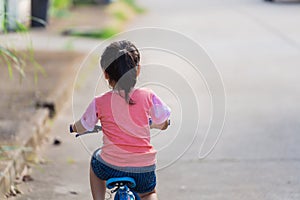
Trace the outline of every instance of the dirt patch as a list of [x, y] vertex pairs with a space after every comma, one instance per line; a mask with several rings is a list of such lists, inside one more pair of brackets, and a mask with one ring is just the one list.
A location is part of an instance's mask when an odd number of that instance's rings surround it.
[[57, 97], [53, 94], [62, 87], [66, 88], [66, 84], [71, 85], [74, 79], [76, 70], [78, 65], [75, 65], [83, 59], [83, 55], [72, 52], [36, 52], [35, 55], [36, 61], [42, 66], [45, 71], [45, 74], [39, 73], [37, 82], [35, 82], [35, 71], [32, 62], [27, 61], [25, 65], [26, 67], [26, 78], [21, 78], [16, 71], [12, 80], [9, 76], [7, 67], [1, 63], [0, 74], [0, 89], [1, 93], [0, 98], [0, 144], [9, 142], [10, 143], [15, 139], [17, 130], [21, 124], [29, 120], [35, 113], [38, 106], [46, 106], [49, 104], [55, 106], [56, 101], [61, 101], [60, 97]]

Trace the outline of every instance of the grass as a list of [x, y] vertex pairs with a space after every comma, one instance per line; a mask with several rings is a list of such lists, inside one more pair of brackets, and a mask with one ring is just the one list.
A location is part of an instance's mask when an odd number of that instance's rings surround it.
[[11, 79], [13, 78], [13, 68], [15, 68], [19, 73], [22, 77], [25, 77], [25, 73], [22, 67], [22, 63], [19, 57], [15, 52], [8, 49], [2, 46], [0, 46], [0, 59], [2, 59], [7, 66], [8, 72]]
[[[32, 42], [28, 34], [29, 28], [25, 25], [16, 20], [15, 22], [14, 22], [16, 26], [14, 31], [28, 39], [29, 44], [25, 51], [18, 52], [14, 47], [7, 47], [10, 46], [14, 46], [9, 43], [5, 45], [6, 44], [0, 44], [0, 63], [6, 65], [8, 70], [8, 72], [10, 79], [14, 79], [14, 74], [15, 72], [19, 74], [21, 78], [21, 80], [26, 77], [25, 76], [25, 67], [26, 62], [24, 61], [29, 61], [32, 65], [34, 69], [34, 75], [35, 83], [39, 82], [38, 81], [38, 74], [41, 73], [45, 75], [45, 72], [42, 66], [36, 61], [32, 44]], [[5, 13], [4, 16], [3, 25], [2, 23], [3, 28], [3, 32], [4, 34], [8, 34], [10, 30], [8, 28], [7, 13]], [[43, 20], [35, 19], [34, 20], [41, 21]]]
[[50, 14], [55, 17], [58, 18], [62, 18], [70, 16], [69, 9], [72, 5], [72, 0], [52, 0], [50, 10]]
[[121, 10], [117, 10], [119, 11], [116, 11], [112, 14], [117, 20], [122, 21], [127, 21], [128, 19], [128, 15], [127, 17], [126, 13]]
[[120, 32], [121, 31], [113, 27], [107, 27], [103, 29], [102, 29], [101, 33], [102, 31], [101, 37], [105, 39], [109, 38], [116, 34]]
[[70, 35], [80, 37], [85, 37], [99, 39], [99, 38], [104, 39], [105, 39], [109, 38], [118, 33], [119, 33], [119, 30], [113, 27], [106, 27], [106, 28], [98, 30], [86, 31], [72, 31], [68, 34]]
[[21, 80], [26, 77], [26, 67], [29, 67], [34, 69], [34, 81], [36, 85], [38, 81], [39, 74], [46, 75], [46, 73], [43, 67], [36, 61], [35, 57], [35, 53], [33, 49], [33, 47], [28, 47], [27, 51], [19, 51], [19, 52], [13, 49], [9, 49], [2, 46], [0, 46], [0, 63], [5, 63], [3, 64], [7, 66], [8, 72], [10, 79], [14, 79], [14, 76], [15, 72], [20, 75]]
[[147, 10], [143, 8], [138, 5], [137, 5], [135, 0], [121, 0], [124, 2], [132, 8], [136, 13], [141, 14], [145, 12]]
[[65, 31], [66, 34], [72, 36], [80, 37], [84, 37], [98, 39], [107, 39], [119, 33], [123, 28], [126, 23], [132, 19], [138, 14], [144, 13], [145, 9], [137, 5], [135, 0], [120, 0], [118, 1], [110, 4], [106, 7], [106, 11], [111, 19], [111, 21], [108, 26], [105, 26], [105, 27], [101, 29], [89, 30], [82, 31], [76, 30]]

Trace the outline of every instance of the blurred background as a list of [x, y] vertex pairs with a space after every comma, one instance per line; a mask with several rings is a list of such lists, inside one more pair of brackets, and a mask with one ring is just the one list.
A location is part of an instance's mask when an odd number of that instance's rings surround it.
[[68, 124], [79, 118], [93, 97], [109, 89], [99, 69], [99, 57], [107, 44], [117, 39], [129, 39], [136, 43], [142, 54], [142, 72], [137, 85], [149, 87], [161, 96], [172, 109], [171, 127], [163, 133], [152, 131], [153, 142], [158, 151], [158, 199], [192, 199], [217, 200], [222, 199], [295, 200], [300, 198], [300, 119], [300, 83], [298, 78], [300, 62], [300, 0], [188, 0], [184, 1], [174, 0], [114, 0], [0, 0], [0, 171], [0, 199], [36, 200], [41, 199], [91, 199], [88, 176], [90, 153], [101, 145], [101, 133], [78, 139], [68, 133]]

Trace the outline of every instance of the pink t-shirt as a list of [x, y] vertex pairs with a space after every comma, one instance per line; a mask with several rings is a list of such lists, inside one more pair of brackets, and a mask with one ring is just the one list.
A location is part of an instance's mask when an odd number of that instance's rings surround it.
[[112, 91], [106, 93], [98, 97], [95, 97], [86, 110], [81, 119], [82, 125], [88, 130], [93, 130], [99, 119], [101, 123], [103, 131], [103, 145], [100, 157], [106, 162], [113, 165], [123, 167], [136, 167], [149, 166], [156, 163], [156, 152], [150, 142], [150, 135], [149, 118], [152, 118], [153, 123], [160, 124], [169, 118], [170, 114], [170, 108], [159, 99], [151, 90], [145, 89], [134, 89], [130, 95], [131, 99], [136, 103], [133, 105], [129, 105], [124, 99], [122, 92]]

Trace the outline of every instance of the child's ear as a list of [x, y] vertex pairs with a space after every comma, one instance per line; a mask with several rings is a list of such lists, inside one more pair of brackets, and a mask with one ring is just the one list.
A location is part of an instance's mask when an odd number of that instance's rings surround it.
[[104, 75], [106, 80], [109, 80], [109, 76], [108, 73], [104, 71]]
[[138, 64], [137, 69], [137, 76], [139, 76], [141, 67], [140, 64]]

